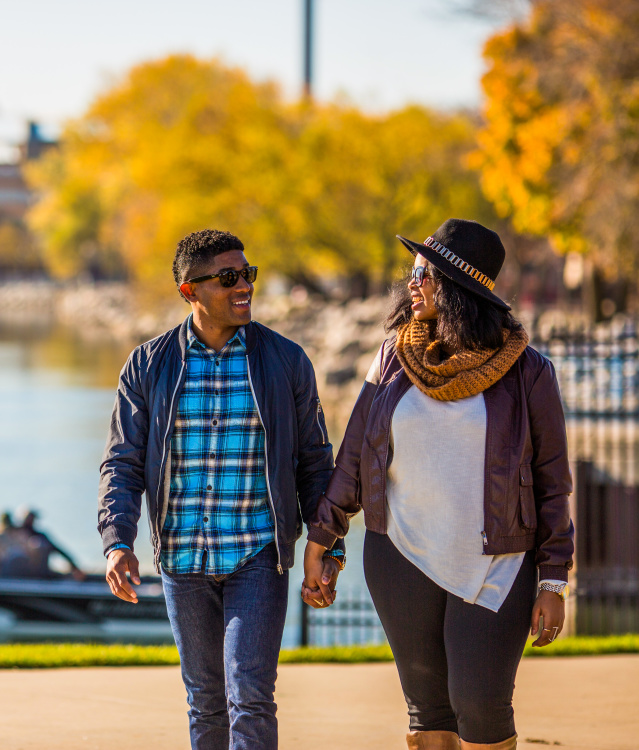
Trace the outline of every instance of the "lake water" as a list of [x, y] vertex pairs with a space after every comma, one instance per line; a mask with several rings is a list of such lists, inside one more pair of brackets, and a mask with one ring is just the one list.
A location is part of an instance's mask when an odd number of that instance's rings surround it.
[[[119, 372], [131, 347], [110, 341], [82, 340], [67, 329], [58, 328], [40, 332], [0, 329], [0, 510], [17, 514], [26, 508], [38, 510], [40, 528], [74, 557], [78, 565], [87, 572], [103, 572], [105, 566], [100, 538], [96, 528], [98, 471], [113, 403]], [[340, 579], [340, 590], [359, 590], [364, 584], [362, 569], [363, 520], [360, 514], [355, 520], [348, 541], [349, 564]], [[284, 645], [294, 645], [299, 628], [299, 589], [302, 577], [302, 558], [304, 541], [298, 543], [296, 567], [290, 573], [290, 602]], [[144, 510], [135, 547], [143, 573], [153, 573], [152, 552]]]

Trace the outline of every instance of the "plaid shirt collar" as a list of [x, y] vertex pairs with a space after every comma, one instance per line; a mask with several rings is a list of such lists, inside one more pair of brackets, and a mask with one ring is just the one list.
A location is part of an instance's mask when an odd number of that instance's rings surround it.
[[[187, 333], [187, 351], [193, 347], [197, 347], [209, 352], [213, 352], [213, 351], [198, 339], [193, 330], [192, 326], [193, 314], [191, 313], [188, 318]], [[235, 345], [239, 345], [246, 351], [246, 336], [245, 327], [241, 326], [234, 335], [224, 346], [219, 352], [214, 352], [216, 355], [223, 353], [228, 348]]]

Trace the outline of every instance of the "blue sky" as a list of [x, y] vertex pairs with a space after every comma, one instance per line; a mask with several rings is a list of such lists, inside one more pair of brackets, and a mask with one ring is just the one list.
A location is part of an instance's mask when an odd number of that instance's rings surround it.
[[[113, 0], [99, 4], [82, 0], [6, 0], [3, 6], [0, 45], [0, 144], [20, 140], [26, 118], [38, 120], [52, 133], [67, 119], [80, 115], [94, 97], [135, 63], [175, 52], [190, 52], [202, 57], [218, 57], [227, 63], [245, 68], [255, 79], [277, 79], [288, 97], [299, 95], [302, 73], [302, 0]], [[322, 101], [342, 96], [371, 111], [389, 110], [414, 102], [442, 108], [478, 105], [480, 100], [481, 46], [495, 25], [453, 13], [445, 0], [316, 0], [315, 95]]]

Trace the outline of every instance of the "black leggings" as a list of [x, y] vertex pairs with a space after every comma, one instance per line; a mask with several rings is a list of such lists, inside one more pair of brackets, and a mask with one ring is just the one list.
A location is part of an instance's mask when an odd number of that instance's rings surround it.
[[364, 551], [364, 567], [367, 584], [394, 655], [408, 709], [411, 730], [444, 730], [456, 732], [468, 743], [497, 743], [515, 735], [512, 701], [515, 676], [528, 635], [536, 587], [536, 571], [533, 552], [526, 553], [521, 568], [505, 601], [496, 613], [484, 607], [467, 603], [438, 586], [400, 553], [387, 536], [366, 531]]

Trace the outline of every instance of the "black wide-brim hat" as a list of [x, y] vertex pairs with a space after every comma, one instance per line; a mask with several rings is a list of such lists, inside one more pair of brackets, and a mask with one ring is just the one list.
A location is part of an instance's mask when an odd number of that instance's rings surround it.
[[422, 243], [417, 243], [398, 235], [396, 236], [414, 256], [420, 254], [439, 270], [454, 282], [505, 310], [511, 310], [510, 306], [493, 293], [496, 279], [502, 267], [505, 257], [505, 250], [497, 233], [474, 221], [458, 219], [448, 219], [436, 231]]

